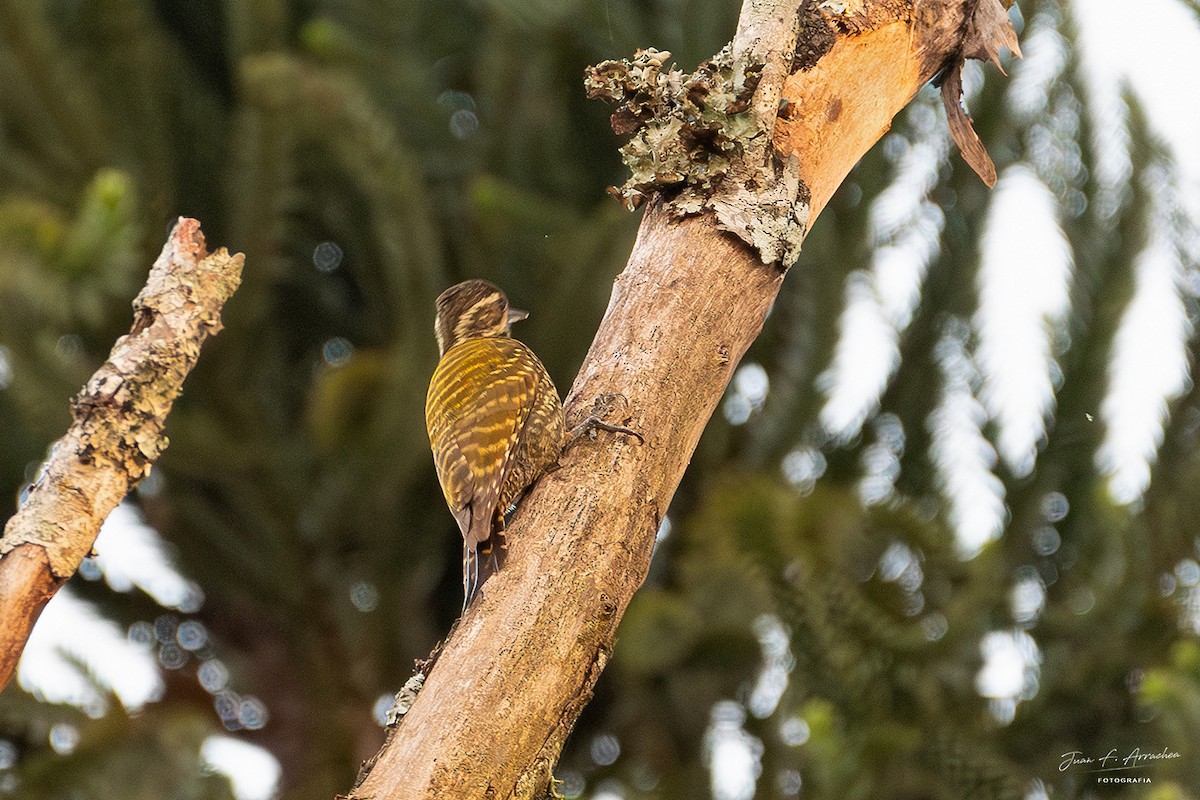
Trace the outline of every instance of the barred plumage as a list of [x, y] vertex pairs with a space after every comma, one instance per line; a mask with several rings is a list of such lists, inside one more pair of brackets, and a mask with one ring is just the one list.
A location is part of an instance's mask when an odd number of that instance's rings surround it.
[[503, 546], [504, 514], [528, 487], [557, 461], [565, 440], [563, 412], [558, 393], [543, 365], [527, 346], [509, 337], [511, 323], [527, 315], [510, 308], [504, 292], [486, 281], [474, 280], [455, 285], [438, 296], [435, 329], [442, 357], [431, 380], [426, 405], [426, 420], [437, 473], [447, 502], [463, 534], [464, 609], [480, 584], [479, 555], [491, 553], [496, 564], [494, 548]]

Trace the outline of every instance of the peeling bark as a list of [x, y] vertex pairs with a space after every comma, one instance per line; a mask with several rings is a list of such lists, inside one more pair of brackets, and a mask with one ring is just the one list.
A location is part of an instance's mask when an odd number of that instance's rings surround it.
[[[582, 418], [597, 399], [624, 397], [627, 416], [614, 420], [646, 434], [644, 447], [623, 438], [602, 437], [571, 450], [561, 469], [541, 479], [511, 520], [506, 566], [489, 580], [447, 640], [415, 699], [405, 698], [406, 713], [349, 798], [377, 800], [420, 798], [541, 798], [552, 794], [551, 770], [613, 647], [616, 625], [648, 570], [657, 528], [703, 431], [740, 359], [760, 330], [785, 274], [742, 238], [727, 232], [704, 196], [700, 207], [679, 210], [680, 181], [646, 187], [649, 204], [627, 267], [616, 281], [607, 313], [566, 402], [568, 422]], [[795, 194], [781, 199], [806, 204], [810, 225], [844, 177], [921, 87], [961, 52], [971, 0], [840, 0], [775, 2], [748, 0], [739, 29], [754, 45], [730, 46], [751, 60], [728, 63], [731, 86], [757, 66], [752, 53], [772, 53], [755, 91], [774, 91], [732, 111], [772, 116], [773, 136], [740, 143], [735, 161], [760, 146], [754, 165], [778, 164], [794, 176]], [[619, 103], [648, 86], [680, 87], [689, 79], [680, 72], [662, 73], [662, 53], [636, 67], [656, 73], [613, 92]], [[627, 134], [664, 120], [627, 105], [614, 114], [614, 127]], [[673, 112], [676, 94], [640, 98]], [[819, 33], [815, 41], [788, 42], [797, 32]], [[714, 189], [738, 168], [733, 164], [710, 186]], [[615, 88], [629, 73], [618, 61], [617, 66]], [[743, 183], [733, 188], [750, 192], [764, 187]]]
[[960, 72], [967, 58], [990, 61], [1004, 74], [998, 53], [1002, 47], [1008, 48], [1017, 58], [1021, 57], [1017, 36], [1007, 15], [1007, 5], [1002, 6], [1000, 0], [976, 0], [967, 20], [965, 34], [957, 55], [946, 67], [941, 78], [941, 92], [951, 134], [965, 161], [989, 188], [995, 185], [997, 178], [995, 167], [983, 144], [974, 129], [973, 124], [962, 103], [963, 92]]
[[103, 520], [147, 472], [168, 443], [163, 431], [167, 415], [198, 358], [203, 341], [220, 330], [220, 310], [239, 284], [244, 256], [220, 249], [209, 255], [197, 220], [181, 218], [152, 268], [147, 283], [134, 301], [134, 322], [129, 334], [117, 340], [107, 360], [72, 401], [73, 426], [56, 444], [19, 510], [7, 523], [0, 544], [0, 690], [10, 680], [23, 647], [42, 608], [90, 552]]

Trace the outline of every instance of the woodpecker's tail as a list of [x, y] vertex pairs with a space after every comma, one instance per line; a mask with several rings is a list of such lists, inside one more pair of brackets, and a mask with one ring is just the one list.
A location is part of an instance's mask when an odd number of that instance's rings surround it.
[[475, 549], [464, 539], [463, 548], [463, 590], [464, 596], [463, 605], [460, 613], [464, 613], [474, 596], [479, 584], [478, 566], [479, 556]]
[[464, 594], [463, 613], [467, 609], [481, 585], [493, 574], [498, 571], [503, 562], [506, 549], [505, 536], [503, 530], [503, 519], [498, 520], [498, 529], [492, 530], [488, 536], [476, 542], [471, 541], [472, 537], [464, 538], [463, 555], [463, 582]]
[[479, 556], [480, 550], [486, 546], [492, 535], [492, 522], [490, 514], [480, 514], [475, 504], [471, 504], [464, 510], [468, 512], [465, 519], [459, 520], [463, 535], [463, 582], [464, 598], [462, 611], [465, 612], [482, 582], [480, 571]]

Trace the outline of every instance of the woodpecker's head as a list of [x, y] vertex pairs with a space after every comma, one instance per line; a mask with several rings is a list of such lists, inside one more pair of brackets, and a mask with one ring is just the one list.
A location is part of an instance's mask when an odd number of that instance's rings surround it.
[[510, 308], [506, 295], [498, 287], [484, 280], [472, 279], [455, 285], [443, 291], [436, 301], [435, 333], [439, 347], [439, 354], [443, 354], [457, 343], [468, 339], [486, 337], [500, 337], [509, 335], [511, 324], [527, 317], [527, 312]]

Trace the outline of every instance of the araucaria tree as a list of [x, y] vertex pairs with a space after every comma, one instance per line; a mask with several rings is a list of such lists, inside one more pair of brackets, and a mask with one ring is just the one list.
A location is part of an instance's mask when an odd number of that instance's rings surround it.
[[[1146, 754], [1127, 796], [1193, 800], [1199, 772], [1196, 476], [1191, 271], [1200, 248], [1169, 150], [1156, 141], [1133, 91], [1087, 77], [1073, 2], [1048, 0], [747, 0], [484, 2], [453, 8], [417, 0], [0, 2], [0, 484], [22, 488], [0, 553], [0, 649], [9, 671], [43, 599], [66, 579], [0, 702], [0, 797], [230, 797], [233, 789], [213, 771], [223, 731], [267, 749], [280, 764], [280, 800], [419, 798], [1074, 798], [1097, 791], [1087, 756]], [[432, 302], [445, 287], [476, 276], [498, 285], [531, 316], [516, 329], [562, 389], [568, 428], [591, 414], [642, 435], [585, 437], [523, 498], [508, 524], [506, 561], [459, 620], [461, 534], [442, 503], [424, 426], [425, 391], [437, 360]], [[1178, 378], [1146, 406], [1140, 466], [1113, 465], [1122, 342], [1150, 285]], [[85, 557], [99, 517], [150, 469], [121, 515], [143, 514], [138, 564], [161, 564], [168, 581], [123, 566], [116, 535]], [[194, 221], [174, 226], [146, 290], [137, 289], [179, 215], [202, 219], [208, 240], [246, 253], [242, 259], [205, 250]], [[117, 649], [148, 676], [133, 689], [93, 654]]]

